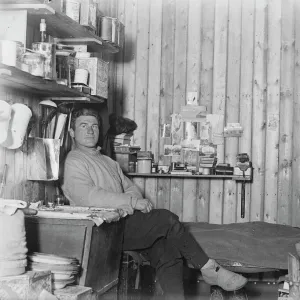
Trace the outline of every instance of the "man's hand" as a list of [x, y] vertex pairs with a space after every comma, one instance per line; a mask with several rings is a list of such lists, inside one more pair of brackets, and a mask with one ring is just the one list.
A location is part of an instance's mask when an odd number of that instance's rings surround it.
[[135, 210], [138, 210], [144, 213], [146, 213], [150, 212], [153, 208], [153, 206], [151, 202], [147, 199], [139, 199], [139, 201], [138, 199], [135, 207]]

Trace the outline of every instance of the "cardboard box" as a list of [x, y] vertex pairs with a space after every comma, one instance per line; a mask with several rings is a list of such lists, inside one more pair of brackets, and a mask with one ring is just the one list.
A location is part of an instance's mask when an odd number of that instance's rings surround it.
[[0, 295], [1, 299], [7, 299], [30, 300], [38, 300], [41, 292], [44, 290], [49, 291], [47, 292], [52, 293], [51, 271], [29, 271], [21, 275], [15, 276], [0, 277]]
[[80, 0], [80, 5], [81, 3], [80, 10], [80, 23], [81, 25], [89, 27], [95, 34], [96, 32], [96, 25], [97, 7], [95, 3], [94, 4], [92, 0]]
[[55, 290], [54, 293], [58, 300], [91, 300], [92, 298], [92, 290], [90, 287], [86, 287], [77, 285], [72, 285], [74, 286], [68, 286], [62, 289]]
[[95, 57], [92, 57], [88, 58], [78, 58], [77, 61], [77, 68], [87, 69], [89, 72], [89, 76], [88, 85], [90, 86], [91, 90], [91, 95], [94, 95], [102, 97], [106, 99], [108, 98], [108, 65], [109, 63], [104, 61], [99, 58]]
[[[5, 11], [0, 11], [0, 24], [1, 22], [0, 31], [0, 40], [7, 40], [18, 41], [28, 48], [31, 48], [31, 43], [26, 45], [27, 37], [27, 30], [26, 32], [27, 24], [27, 11], [25, 10], [13, 11], [9, 11], [3, 10]], [[2, 3], [1, 0], [0, 3]]]
[[64, 4], [64, 0], [44, 0], [44, 3], [48, 5], [53, 8], [56, 12], [62, 13], [63, 12]]

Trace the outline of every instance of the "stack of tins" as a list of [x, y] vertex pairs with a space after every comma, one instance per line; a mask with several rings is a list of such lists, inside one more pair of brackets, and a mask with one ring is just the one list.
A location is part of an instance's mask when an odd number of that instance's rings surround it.
[[27, 265], [27, 250], [26, 243], [25, 222], [23, 210], [17, 209], [15, 213], [11, 215], [1, 212], [0, 213], [0, 276], [13, 276], [23, 274]]

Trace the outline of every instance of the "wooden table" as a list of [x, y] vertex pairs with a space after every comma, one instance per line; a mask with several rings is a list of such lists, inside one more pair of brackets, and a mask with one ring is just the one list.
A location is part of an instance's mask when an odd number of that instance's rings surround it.
[[81, 272], [78, 278], [77, 284], [84, 286], [91, 287], [97, 295], [101, 295], [110, 289], [118, 283], [118, 279], [122, 248], [124, 223], [122, 219], [118, 222], [104, 223], [98, 227], [92, 221], [88, 220], [61, 219], [33, 217], [26, 217], [25, 223], [26, 231], [27, 245], [29, 252], [39, 252], [64, 256], [77, 258], [81, 265]]

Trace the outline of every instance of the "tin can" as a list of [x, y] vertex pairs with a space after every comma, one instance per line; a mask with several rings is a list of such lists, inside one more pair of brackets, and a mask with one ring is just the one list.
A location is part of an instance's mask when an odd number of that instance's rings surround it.
[[138, 158], [137, 161], [137, 172], [140, 173], [151, 173], [151, 171], [152, 159], [148, 158]]
[[210, 175], [210, 168], [203, 168], [203, 175]]
[[37, 43], [33, 43], [32, 45], [32, 49], [37, 52], [44, 55], [45, 59], [44, 68], [44, 78], [47, 79], [51, 79], [49, 80], [56, 79], [53, 75], [53, 68], [55, 55], [54, 44], [50, 43], [41, 42]]
[[44, 77], [44, 68], [45, 58], [42, 54], [36, 53], [26, 52], [23, 56], [23, 63], [30, 66], [30, 72], [32, 75], [37, 76]]

